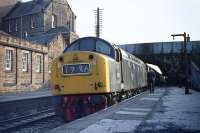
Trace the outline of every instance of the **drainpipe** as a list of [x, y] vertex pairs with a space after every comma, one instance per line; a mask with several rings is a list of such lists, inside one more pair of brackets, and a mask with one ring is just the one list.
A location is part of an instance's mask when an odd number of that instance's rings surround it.
[[32, 84], [32, 50], [31, 52], [31, 56], [30, 63], [31, 67], [30, 72], [31, 79], [30, 80], [30, 84]]
[[16, 86], [17, 88], [18, 80], [18, 48], [16, 48], [16, 52], [15, 57], [16, 55], [16, 61], [15, 59], [16, 63], [16, 69], [15, 80]]
[[45, 72], [44, 67], [45, 69], [44, 65], [45, 57], [43, 52], [43, 84], [45, 81]]

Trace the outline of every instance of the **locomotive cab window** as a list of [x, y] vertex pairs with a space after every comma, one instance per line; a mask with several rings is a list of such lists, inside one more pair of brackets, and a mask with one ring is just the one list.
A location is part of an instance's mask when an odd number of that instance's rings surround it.
[[99, 41], [97, 39], [96, 46], [96, 51], [107, 55], [111, 55], [111, 47], [107, 44], [105, 42]]
[[94, 51], [95, 47], [95, 40], [91, 38], [87, 38], [89, 39], [83, 39], [80, 43], [80, 50], [83, 51]]
[[79, 49], [79, 42], [75, 42], [77, 43], [73, 43], [73, 45], [70, 45], [66, 50], [65, 48], [64, 52], [67, 51], [78, 51]]
[[87, 37], [85, 38], [79, 39], [72, 43], [69, 47], [64, 50], [64, 53], [68, 51], [79, 51], [77, 50], [84, 51], [93, 51], [104, 54], [105, 55], [110, 56], [110, 57], [115, 59], [115, 51], [113, 47], [107, 42], [101, 39], [93, 37]]

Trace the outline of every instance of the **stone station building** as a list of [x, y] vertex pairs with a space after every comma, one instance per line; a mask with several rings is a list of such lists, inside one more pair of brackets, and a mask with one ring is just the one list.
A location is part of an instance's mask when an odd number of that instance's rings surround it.
[[79, 37], [75, 32], [75, 25], [76, 17], [68, 3], [67, 0], [34, 0], [25, 2], [21, 2], [18, 0], [1, 0], [0, 3], [0, 92], [27, 91], [36, 90], [39, 88], [50, 84], [48, 83], [50, 72], [51, 64], [52, 60], [60, 55], [67, 46], [73, 41]]

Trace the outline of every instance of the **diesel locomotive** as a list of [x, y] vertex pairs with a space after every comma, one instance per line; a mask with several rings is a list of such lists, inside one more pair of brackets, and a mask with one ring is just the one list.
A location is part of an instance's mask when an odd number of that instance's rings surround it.
[[118, 47], [114, 44], [110, 43], [103, 39], [95, 37], [85, 37], [76, 40], [72, 43], [64, 50], [63, 54], [58, 57], [53, 61], [51, 71], [51, 87], [52, 93], [56, 98], [56, 105], [55, 109], [56, 113], [63, 116], [66, 121], [70, 121], [79, 117], [93, 113], [123, 99], [124, 97], [128, 97], [139, 92], [143, 88], [147, 87], [147, 77], [146, 64], [135, 56], [128, 53]]

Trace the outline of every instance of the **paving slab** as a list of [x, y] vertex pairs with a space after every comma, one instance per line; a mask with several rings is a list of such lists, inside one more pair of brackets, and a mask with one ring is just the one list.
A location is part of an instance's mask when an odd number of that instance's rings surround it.
[[138, 127], [136, 133], [144, 133], [155, 132], [174, 133], [178, 133], [176, 132], [185, 133], [200, 133], [200, 92], [192, 91], [192, 94], [188, 95], [184, 95], [185, 91], [183, 88], [179, 88], [171, 87], [172, 88], [168, 88], [167, 94], [164, 96], [156, 106], [153, 113]]
[[[149, 94], [149, 90], [136, 96], [126, 100], [118, 104], [112, 106], [108, 108], [96, 113], [74, 121], [66, 124], [51, 131], [53, 133], [53, 132], [64, 133], [68, 132], [73, 133], [79, 133], [77, 132], [84, 133], [99, 132], [103, 133], [112, 132], [130, 132], [136, 129], [140, 124], [146, 117], [148, 114], [148, 112], [151, 112], [152, 108], [159, 100], [165, 92], [166, 91], [162, 91], [162, 94], [158, 96], [158, 95], [154, 96], [154, 95]], [[141, 99], [145, 97], [154, 98], [154, 100], [149, 99], [141, 100]], [[156, 90], [160, 93], [159, 89]], [[100, 128], [100, 131], [96, 130]]]
[[156, 132], [173, 133], [180, 132], [180, 131], [184, 133], [188, 132], [195, 133], [200, 132], [200, 93], [193, 90], [191, 95], [184, 95], [184, 88], [172, 87], [163, 87], [161, 88], [156, 88], [155, 93], [151, 94], [147, 91], [134, 97], [124, 101], [120, 103], [91, 115], [82, 118], [71, 122], [54, 129], [49, 132], [52, 133], [112, 133], [117, 132], [130, 133], [134, 133], [132, 132], [141, 133], [139, 132], [146, 133]]

